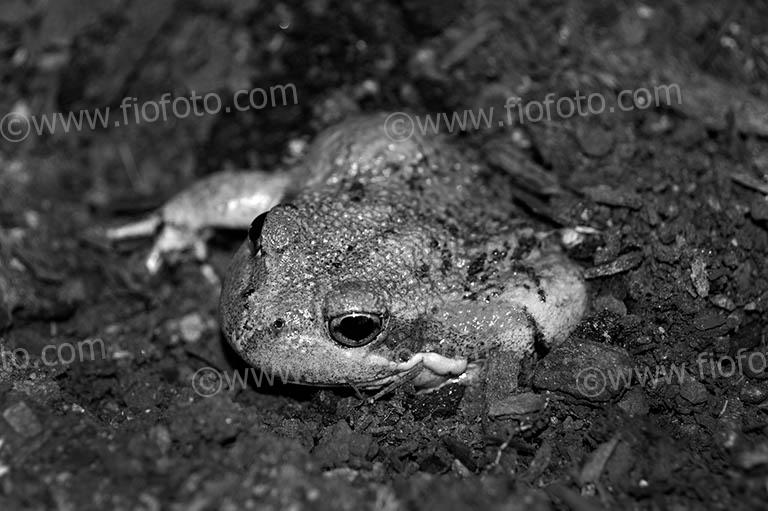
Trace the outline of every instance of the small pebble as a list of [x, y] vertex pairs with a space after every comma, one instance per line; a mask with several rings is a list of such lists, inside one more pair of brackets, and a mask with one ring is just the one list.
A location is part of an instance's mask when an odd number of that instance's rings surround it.
[[523, 417], [537, 412], [543, 409], [546, 405], [546, 398], [540, 395], [529, 392], [510, 396], [504, 399], [490, 403], [488, 415], [492, 417]]
[[438, 68], [437, 55], [434, 49], [430, 48], [421, 48], [412, 55], [408, 63], [408, 71], [411, 76], [415, 78], [425, 78], [438, 81], [446, 79]]
[[345, 420], [341, 420], [325, 428], [318, 443], [313, 452], [323, 467], [331, 467], [344, 465], [351, 457], [364, 458], [376, 447], [370, 435], [353, 432]]
[[85, 301], [88, 296], [84, 281], [78, 278], [73, 279], [67, 279], [58, 291], [58, 296], [61, 301], [72, 304], [79, 304]]
[[727, 318], [720, 315], [716, 313], [709, 313], [705, 312], [696, 316], [693, 320], [693, 325], [699, 330], [707, 330], [718, 327], [726, 322]]
[[710, 286], [708, 273], [706, 269], [706, 264], [703, 258], [698, 254], [691, 263], [690, 277], [698, 295], [703, 298], [708, 297]]
[[593, 306], [596, 311], [601, 311], [605, 310], [622, 317], [626, 316], [627, 312], [626, 306], [624, 302], [610, 295], [603, 295], [595, 299]]
[[478, 467], [472, 457], [472, 451], [470, 447], [461, 441], [449, 436], [444, 436], [442, 439], [449, 453], [453, 455], [458, 462], [466, 469], [472, 472], [476, 471]]
[[747, 470], [768, 464], [768, 443], [764, 442], [741, 452], [736, 456], [735, 464], [741, 468]]
[[721, 294], [711, 296], [710, 301], [713, 305], [726, 310], [731, 311], [735, 310], [736, 306], [733, 300], [725, 295]]
[[10, 426], [15, 431], [20, 435], [27, 437], [32, 437], [37, 435], [42, 432], [42, 427], [34, 411], [28, 407], [24, 401], [19, 402], [10, 406], [3, 411], [3, 417]]
[[608, 154], [612, 149], [614, 142], [614, 137], [612, 133], [600, 127], [584, 123], [578, 125], [576, 136], [582, 151], [589, 156], [598, 157]]
[[760, 221], [764, 221], [768, 220], [768, 197], [757, 197], [751, 202], [750, 207], [750, 213], [753, 219]]
[[709, 394], [706, 388], [701, 382], [689, 377], [684, 380], [680, 385], [679, 395], [691, 404], [698, 404], [708, 401]]
[[742, 427], [744, 419], [744, 406], [740, 399], [736, 398], [728, 398], [725, 402], [718, 418], [715, 437], [720, 445], [727, 449], [731, 449], [737, 445], [742, 431]]
[[162, 425], [152, 427], [149, 431], [149, 437], [154, 440], [160, 451], [164, 456], [173, 442], [172, 441], [168, 428]]
[[643, 203], [641, 196], [634, 192], [623, 190], [616, 190], [606, 185], [600, 185], [596, 186], [582, 188], [583, 193], [595, 202], [609, 206], [622, 207], [626, 207], [635, 210], [640, 209]]
[[643, 253], [638, 250], [618, 257], [613, 261], [609, 263], [596, 266], [588, 269], [584, 271], [584, 275], [585, 279], [591, 279], [618, 274], [627, 271], [636, 267], [643, 261]]
[[622, 400], [618, 403], [618, 407], [630, 416], [644, 416], [648, 414], [649, 410], [649, 404], [643, 389], [638, 387], [636, 387], [629, 390]]
[[542, 359], [535, 371], [533, 384], [536, 388], [566, 393], [578, 398], [597, 402], [606, 401], [624, 391], [632, 373], [631, 359], [624, 349], [611, 345], [586, 341], [571, 341], [554, 349]]
[[451, 468], [454, 474], [461, 478], [466, 478], [471, 476], [472, 472], [463, 464], [458, 459], [454, 459], [451, 465]]
[[579, 480], [582, 485], [598, 482], [604, 470], [606, 463], [611, 456], [619, 440], [618, 432], [608, 441], [601, 444], [590, 454], [579, 475]]
[[656, 260], [669, 264], [675, 263], [680, 258], [681, 252], [680, 247], [676, 245], [668, 246], [658, 243], [653, 243], [653, 255]]
[[760, 384], [753, 382], [745, 382], [741, 390], [740, 395], [742, 401], [749, 404], [758, 404], [763, 402], [768, 396], [768, 390], [764, 384]]
[[194, 343], [200, 340], [206, 328], [205, 322], [199, 313], [190, 313], [181, 318], [179, 322], [179, 332], [182, 339], [188, 343]]
[[645, 41], [648, 30], [647, 24], [635, 10], [627, 9], [621, 15], [618, 26], [619, 33], [624, 43], [630, 46], [636, 46], [641, 44]]

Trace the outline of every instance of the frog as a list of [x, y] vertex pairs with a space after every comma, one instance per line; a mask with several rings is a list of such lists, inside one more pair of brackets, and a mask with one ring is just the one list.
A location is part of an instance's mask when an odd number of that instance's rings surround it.
[[355, 115], [317, 134], [298, 163], [278, 172], [252, 171], [213, 175], [170, 201], [151, 225], [165, 224], [146, 265], [155, 271], [165, 252], [193, 245], [201, 258], [200, 231], [218, 225], [247, 229], [246, 239], [234, 255], [222, 283], [219, 308], [221, 330], [228, 344], [249, 364], [301, 384], [317, 386], [350, 385], [360, 389], [386, 388], [406, 378], [420, 389], [436, 388], [449, 382], [475, 382], [489, 356], [499, 353], [513, 375], [524, 358], [562, 343], [580, 322], [587, 306], [587, 289], [581, 268], [567, 256], [556, 233], [534, 229], [512, 199], [512, 182], [472, 159], [470, 153], [443, 136], [413, 131], [407, 136], [393, 136], [389, 113]]

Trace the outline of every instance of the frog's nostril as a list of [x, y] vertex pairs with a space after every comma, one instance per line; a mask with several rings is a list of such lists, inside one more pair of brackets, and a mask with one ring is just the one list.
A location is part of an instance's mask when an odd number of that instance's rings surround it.
[[353, 312], [331, 318], [329, 322], [329, 331], [332, 338], [336, 341], [345, 346], [352, 347], [361, 347], [373, 341], [379, 334], [382, 330], [383, 323], [382, 318], [379, 314], [362, 312]]

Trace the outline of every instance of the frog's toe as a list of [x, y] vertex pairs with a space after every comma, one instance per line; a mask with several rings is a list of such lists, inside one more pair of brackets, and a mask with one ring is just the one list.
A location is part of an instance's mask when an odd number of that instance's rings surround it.
[[157, 230], [163, 222], [161, 215], [157, 214], [153, 214], [143, 219], [130, 223], [105, 229], [103, 233], [107, 240], [112, 241], [120, 241], [126, 239], [150, 237], [154, 235]]
[[145, 267], [150, 274], [155, 274], [162, 268], [165, 263], [176, 260], [180, 253], [192, 250], [197, 260], [202, 261], [207, 260], [207, 246], [203, 234], [196, 231], [186, 229], [170, 224], [165, 224], [162, 229], [145, 261]]

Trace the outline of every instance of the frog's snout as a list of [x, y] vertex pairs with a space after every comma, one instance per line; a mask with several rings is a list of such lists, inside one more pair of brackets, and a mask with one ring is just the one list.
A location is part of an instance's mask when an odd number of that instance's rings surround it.
[[354, 281], [345, 281], [336, 285], [326, 294], [323, 310], [323, 316], [326, 322], [330, 337], [336, 342], [346, 347], [354, 348], [364, 346], [376, 340], [381, 340], [385, 337], [389, 318], [389, 312], [384, 298], [374, 285], [366, 282]]

